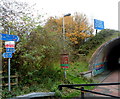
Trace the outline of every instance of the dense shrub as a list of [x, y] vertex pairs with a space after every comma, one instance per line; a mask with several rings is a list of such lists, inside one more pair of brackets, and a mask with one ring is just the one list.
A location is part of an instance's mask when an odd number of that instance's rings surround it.
[[90, 51], [91, 50], [101, 44], [105, 41], [106, 37], [110, 37], [110, 36], [114, 35], [115, 32], [119, 32], [118, 31], [107, 29], [103, 29], [105, 30], [101, 30], [98, 34], [91, 38], [87, 40], [84, 44], [80, 46], [79, 50], [79, 54], [83, 54], [87, 55]]
[[49, 73], [49, 69], [50, 70], [52, 71], [53, 67], [52, 64], [56, 62], [58, 62], [59, 58], [60, 51], [60, 47], [58, 43], [59, 43], [59, 39], [54, 37], [49, 36], [45, 30], [42, 27], [38, 26], [37, 28], [32, 31], [30, 35], [28, 35], [24, 34], [21, 39], [19, 43], [17, 44], [16, 48], [16, 52], [13, 56], [12, 65], [12, 69], [13, 67], [15, 71], [19, 72], [20, 77], [24, 80], [24, 77], [30, 79], [29, 77], [32, 77], [32, 75], [36, 76], [45, 75], [51, 75], [49, 74], [42, 74], [40, 72], [46, 71], [47, 68], [48, 72]]

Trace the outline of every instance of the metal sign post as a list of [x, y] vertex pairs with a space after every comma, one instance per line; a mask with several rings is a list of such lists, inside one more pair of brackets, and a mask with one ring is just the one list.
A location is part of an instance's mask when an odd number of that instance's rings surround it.
[[[10, 78], [10, 57], [8, 60], [8, 90], [11, 91]], [[10, 27], [9, 29], [9, 36], [10, 34]]]
[[11, 91], [10, 78], [10, 57], [8, 60], [8, 90]]
[[64, 68], [64, 78], [66, 78], [66, 68]]
[[[63, 31], [63, 52], [61, 60], [61, 68], [64, 68], [64, 76], [66, 79], [66, 68], [68, 68], [68, 54], [66, 54], [66, 48], [65, 39], [66, 41], [65, 32], [65, 26], [64, 17], [70, 16], [72, 14], [69, 13], [65, 15], [64, 14], [62, 22], [63, 28], [62, 26], [63, 30], [62, 33]], [[66, 58], [66, 56], [67, 56], [67, 57]]]
[[8, 91], [11, 91], [11, 86], [10, 73], [10, 65], [11, 67], [10, 60], [11, 62], [10, 58], [12, 58], [12, 53], [16, 52], [15, 51], [15, 47], [14, 49], [15, 45], [16, 44], [14, 43], [19, 41], [19, 37], [15, 35], [10, 35], [10, 29], [9, 27], [8, 34], [4, 34], [0, 33], [0, 40], [2, 40], [7, 41], [5, 43], [6, 53], [2, 53], [4, 54], [2, 55], [4, 58], [8, 58]]
[[96, 30], [96, 36], [97, 34], [97, 28]]

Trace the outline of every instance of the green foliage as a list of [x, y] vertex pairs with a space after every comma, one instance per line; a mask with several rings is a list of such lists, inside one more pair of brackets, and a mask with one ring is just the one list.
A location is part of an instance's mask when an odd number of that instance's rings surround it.
[[[8, 98], [17, 96], [27, 94], [33, 92], [55, 92], [56, 98], [57, 96], [62, 97], [76, 97], [80, 95], [80, 91], [75, 90], [71, 90], [68, 88], [63, 88], [63, 91], [59, 91], [58, 89], [58, 85], [63, 84], [80, 84], [91, 83], [95, 82], [93, 80], [88, 78], [80, 77], [79, 73], [88, 70], [87, 67], [88, 64], [85, 62], [74, 62], [76, 63], [71, 63], [69, 68], [67, 69], [66, 70], [67, 75], [65, 79], [64, 76], [64, 69], [61, 69], [60, 65], [59, 67], [59, 63], [54, 63], [52, 69], [51, 67], [32, 72], [29, 72], [29, 75], [24, 77], [23, 76], [24, 80], [21, 84], [20, 82], [17, 88], [17, 86], [12, 87], [12, 92], [7, 92], [8, 88], [6, 88], [4, 89], [2, 94], [3, 98]], [[94, 87], [84, 87], [87, 89], [91, 89]], [[31, 85], [28, 84], [32, 83], [31, 84]], [[26, 80], [26, 84], [25, 82]]]
[[80, 46], [79, 50], [79, 54], [83, 54], [88, 55], [88, 54], [90, 51], [91, 50], [102, 44], [102, 43], [106, 41], [106, 38], [108, 38], [113, 35], [116, 34], [114, 33], [118, 31], [107, 29], [103, 29], [105, 30], [101, 30], [98, 34], [93, 37], [89, 39], [81, 46]]
[[[95, 81], [93, 79], [89, 78], [82, 77], [80, 76], [80, 72], [83, 72], [88, 70], [88, 63], [84, 62], [74, 62], [76, 63], [71, 63], [70, 67], [68, 68], [66, 72], [67, 74], [67, 78], [66, 78], [64, 83], [67, 84], [85, 84], [92, 83]], [[61, 91], [62, 97], [75, 97], [80, 96], [80, 91], [75, 90], [67, 88], [63, 88], [63, 91]], [[84, 88], [89, 90], [93, 88], [94, 87], [86, 87]]]
[[[57, 61], [58, 61], [59, 57], [60, 49], [57, 43], [58, 42], [57, 40], [53, 40], [53, 38], [49, 37], [45, 30], [42, 27], [38, 26], [37, 28], [33, 30], [31, 34], [29, 35], [24, 34], [21, 39], [21, 41], [17, 44], [16, 48], [16, 52], [14, 56], [13, 55], [13, 60], [12, 65], [14, 69], [18, 72], [21, 78], [21, 82], [23, 83], [24, 82], [28, 84], [32, 84], [32, 81], [36, 81], [36, 79], [29, 80], [31, 79], [29, 78], [34, 78], [35, 75], [42, 75], [46, 76], [47, 75], [51, 75], [54, 70], [52, 71], [53, 68], [52, 64]], [[48, 70], [51, 70], [51, 72], [48, 72]], [[47, 72], [48, 74], [45, 73]]]

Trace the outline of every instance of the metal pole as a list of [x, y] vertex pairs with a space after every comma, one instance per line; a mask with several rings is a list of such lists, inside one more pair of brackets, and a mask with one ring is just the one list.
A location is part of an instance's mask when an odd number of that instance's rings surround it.
[[[64, 15], [63, 18], [63, 55], [65, 51], [65, 34], [64, 21]], [[64, 78], [66, 78], [66, 69], [64, 67]]]
[[65, 50], [65, 43], [64, 45], [65, 41], [65, 32], [64, 19], [64, 15], [63, 18], [63, 54]]
[[11, 91], [10, 78], [10, 57], [8, 60], [8, 90]]
[[96, 30], [96, 36], [97, 34], [97, 28]]
[[66, 68], [64, 68], [64, 78], [66, 78]]
[[[0, 71], [2, 71], [2, 52], [0, 52]], [[2, 91], [3, 87], [2, 89], [3, 86], [0, 86], [0, 98], [2, 99], [2, 93], [3, 89]], [[0, 42], [0, 48], [2, 48], [2, 39]], [[2, 80], [0, 80], [0, 85], [2, 85]], [[2, 38], [1, 34], [0, 36], [0, 40]], [[1, 73], [0, 76], [1, 78]]]
[[[11, 91], [10, 78], [10, 57], [8, 60], [8, 91]], [[10, 34], [10, 27], [9, 29], [9, 36]]]
[[[66, 47], [65, 46], [65, 38], [66, 40], [65, 33], [65, 26], [64, 17], [72, 15], [70, 13], [69, 14], [63, 15], [63, 54], [65, 54]], [[64, 76], [66, 79], [66, 68], [64, 68]]]

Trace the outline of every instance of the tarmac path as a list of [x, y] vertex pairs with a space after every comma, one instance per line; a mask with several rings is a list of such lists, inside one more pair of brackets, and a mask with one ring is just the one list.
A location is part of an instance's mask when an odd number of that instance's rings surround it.
[[[111, 85], [107, 86], [98, 86], [94, 89], [91, 91], [94, 91], [102, 93], [111, 95], [116, 96], [120, 96], [120, 85]], [[114, 71], [105, 79], [100, 83], [107, 83], [120, 82], [120, 70], [115, 70], [117, 71]], [[106, 96], [94, 94], [91, 96], [95, 96], [106, 97]]]

